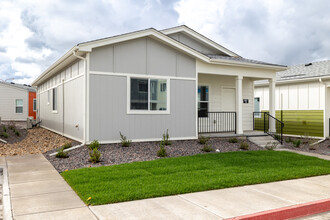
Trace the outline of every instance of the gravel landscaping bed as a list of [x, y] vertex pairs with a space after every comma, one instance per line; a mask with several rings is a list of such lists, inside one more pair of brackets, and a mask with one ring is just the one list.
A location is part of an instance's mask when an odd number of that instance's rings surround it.
[[[316, 139], [300, 137], [291, 137], [285, 136], [287, 137], [283, 137], [283, 148], [302, 151], [307, 152], [322, 154], [326, 155], [330, 155], [330, 140], [328, 139], [325, 140], [318, 144], [312, 145], [314, 143], [320, 140]], [[295, 141], [297, 141], [300, 140], [300, 142], [299, 146], [296, 145], [295, 147], [294, 142]]]
[[[17, 136], [14, 134], [9, 136], [8, 139], [8, 144], [3, 144], [5, 143], [0, 142], [0, 156], [10, 156], [17, 155], [34, 154], [43, 153], [57, 148], [68, 142], [74, 142], [72, 140], [62, 136], [43, 128], [38, 127], [38, 128], [29, 129], [24, 132], [20, 130], [22, 134], [13, 141], [14, 142], [9, 141], [11, 136]], [[7, 129], [8, 132], [11, 129]], [[1, 138], [6, 140], [6, 138]], [[1, 126], [0, 129], [1, 132]]]
[[[27, 130], [21, 127], [15, 125], [1, 124], [0, 127], [0, 139], [4, 140], [9, 144], [19, 142], [26, 138], [27, 132]], [[9, 136], [7, 137], [3, 137], [4, 133], [5, 133]], [[16, 135], [15, 132], [15, 131], [17, 131]], [[2, 143], [1, 141], [0, 143]]]
[[[54, 156], [49, 156], [50, 153], [56, 152], [56, 149], [43, 154], [60, 173], [67, 169], [70, 170], [85, 167], [92, 167], [110, 165], [134, 162], [135, 161], [143, 161], [159, 159], [157, 152], [159, 149], [159, 142], [141, 142], [139, 143], [133, 143], [128, 147], [122, 147], [121, 144], [112, 144], [100, 145], [99, 150], [102, 154], [101, 158], [101, 162], [94, 164], [89, 161], [89, 151], [87, 146], [80, 147], [69, 152], [69, 158], [57, 158]], [[186, 140], [184, 141], [172, 141], [171, 145], [165, 147], [168, 157], [186, 156], [205, 153], [201, 150], [204, 145], [199, 144], [197, 140]], [[240, 142], [244, 141], [249, 144], [249, 150], [264, 150], [262, 148], [249, 141], [244, 138], [240, 138], [238, 143], [229, 143], [227, 138], [211, 138], [208, 143], [211, 145], [213, 149], [219, 152], [242, 151], [240, 148]]]

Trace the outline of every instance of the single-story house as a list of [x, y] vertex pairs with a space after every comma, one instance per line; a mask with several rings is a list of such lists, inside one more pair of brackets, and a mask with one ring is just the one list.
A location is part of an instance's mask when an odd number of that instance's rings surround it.
[[[275, 99], [276, 117], [283, 120], [284, 124], [284, 133], [296, 135], [312, 136], [325, 137], [329, 137], [330, 103], [330, 62], [328, 59], [327, 61], [323, 61], [291, 66], [285, 71], [281, 71], [277, 73]], [[269, 96], [268, 82], [265, 81], [255, 82], [254, 98], [255, 102], [254, 111], [269, 111], [269, 106], [268, 102]]]
[[[136, 141], [153, 141], [160, 140], [164, 132], [168, 129], [171, 139], [197, 139], [199, 133], [210, 132], [235, 132], [242, 135], [244, 131], [253, 130], [253, 108], [254, 88], [253, 81], [258, 80], [270, 80], [270, 90], [275, 93], [276, 72], [287, 69], [287, 67], [248, 59], [242, 57], [191, 29], [186, 26], [180, 26], [159, 31], [152, 28], [115, 36], [77, 44], [46, 70], [33, 82], [32, 86], [37, 86], [38, 114], [42, 122], [41, 126], [48, 129], [84, 143], [89, 143], [94, 140], [98, 140], [102, 143], [112, 143], [120, 141], [119, 131], [130, 139]], [[275, 109], [274, 100], [270, 98], [270, 105], [274, 107], [270, 113], [275, 113]]]
[[11, 120], [16, 121], [26, 121], [28, 117], [32, 117], [36, 120], [36, 110], [37, 112], [36, 105], [37, 101], [36, 100], [36, 89], [28, 85], [17, 84], [12, 82], [11, 83], [0, 81], [0, 114], [1, 120], [7, 121]]

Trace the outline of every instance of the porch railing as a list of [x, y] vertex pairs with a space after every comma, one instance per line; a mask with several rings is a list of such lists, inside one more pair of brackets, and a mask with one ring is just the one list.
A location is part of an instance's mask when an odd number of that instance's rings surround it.
[[236, 134], [236, 112], [203, 112], [203, 114], [199, 114], [198, 119], [198, 132], [201, 133], [212, 133], [231, 132], [235, 132]]
[[[253, 112], [253, 129], [262, 131], [267, 134], [270, 135], [280, 142], [282, 145], [283, 143], [283, 131], [284, 123], [278, 119], [271, 115], [267, 112]], [[271, 122], [275, 123], [275, 130], [273, 131], [271, 130], [270, 125], [271, 123], [269, 122]]]

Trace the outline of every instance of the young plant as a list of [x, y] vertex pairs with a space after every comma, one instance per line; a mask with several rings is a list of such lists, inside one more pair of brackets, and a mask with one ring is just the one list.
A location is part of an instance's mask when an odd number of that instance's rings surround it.
[[96, 140], [95, 140], [91, 142], [89, 146], [88, 146], [91, 151], [95, 149], [98, 149], [99, 147], [99, 142]]
[[297, 139], [292, 142], [294, 146], [294, 147], [299, 148], [301, 143], [301, 140]]
[[64, 149], [67, 149], [72, 147], [72, 143], [70, 142], [67, 143], [62, 146]]
[[4, 124], [2, 127], [3, 132], [7, 132], [7, 129]]
[[207, 144], [204, 144], [203, 148], [201, 150], [204, 152], [211, 152], [215, 150], [210, 146], [212, 145], [210, 145], [206, 143]]
[[0, 136], [2, 136], [4, 138], [8, 138], [9, 136], [7, 132], [2, 132]]
[[238, 143], [238, 139], [234, 137], [235, 138], [231, 138], [227, 141], [230, 143]]
[[274, 137], [276, 140], [280, 141], [281, 137], [279, 134], [275, 134]]
[[289, 143], [293, 142], [292, 138], [291, 137], [287, 137], [285, 140], [286, 143]]
[[90, 157], [90, 161], [93, 163], [101, 162], [100, 161], [101, 153], [96, 149], [98, 148], [95, 148], [89, 152]]
[[157, 156], [160, 157], [166, 157], [167, 155], [167, 153], [165, 147], [164, 147], [165, 145], [162, 140], [160, 143], [160, 148], [157, 152]]
[[199, 143], [204, 145], [205, 144], [208, 142], [209, 138], [209, 137], [200, 136], [198, 140]]
[[14, 130], [16, 131], [14, 132], [16, 136], [20, 136], [20, 132], [18, 130]]
[[273, 150], [277, 147], [278, 143], [276, 142], [268, 142], [265, 147], [267, 150]]
[[163, 140], [162, 140], [165, 145], [171, 145], [171, 143], [169, 139], [169, 137], [168, 128], [165, 134], [163, 134]]
[[61, 147], [58, 151], [56, 155], [56, 158], [68, 158], [69, 157], [67, 152], [64, 152], [64, 147]]
[[124, 136], [120, 131], [121, 143], [123, 147], [129, 147], [131, 143], [131, 140], [129, 140], [125, 137], [127, 136]]
[[245, 142], [241, 142], [240, 147], [240, 149], [245, 150], [249, 150], [249, 144]]

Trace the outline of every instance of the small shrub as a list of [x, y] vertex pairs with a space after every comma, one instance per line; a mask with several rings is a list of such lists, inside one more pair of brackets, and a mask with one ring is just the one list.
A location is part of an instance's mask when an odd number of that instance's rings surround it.
[[91, 142], [89, 146], [88, 146], [91, 151], [95, 149], [98, 149], [99, 147], [99, 142], [96, 140], [95, 140]]
[[162, 141], [160, 144], [160, 148], [157, 152], [157, 156], [160, 157], [166, 157], [167, 155], [167, 154], [166, 150], [164, 146], [165, 145]]
[[273, 150], [277, 147], [278, 143], [276, 142], [268, 142], [265, 147], [265, 149], [269, 150]]
[[206, 145], [209, 139], [209, 137], [200, 136], [198, 140], [199, 143], [204, 145], [205, 143]]
[[240, 147], [240, 149], [245, 150], [249, 150], [249, 144], [245, 142], [241, 142]]
[[7, 132], [7, 129], [3, 124], [2, 128], [3, 132]]
[[123, 147], [129, 147], [131, 143], [131, 140], [129, 140], [125, 137], [127, 136], [124, 136], [120, 131], [121, 143]]
[[201, 150], [204, 152], [211, 152], [215, 150], [211, 147], [212, 146], [208, 144], [204, 144], [203, 148]]
[[101, 153], [96, 149], [98, 148], [95, 148], [89, 152], [90, 157], [90, 161], [93, 163], [101, 162], [100, 161]]
[[67, 149], [72, 147], [72, 143], [70, 142], [67, 143], [62, 146], [64, 149]]
[[9, 136], [7, 132], [2, 132], [1, 135], [3, 138], [8, 138]]
[[281, 136], [279, 134], [275, 134], [274, 137], [276, 140], [280, 141], [281, 140]]
[[58, 151], [56, 155], [56, 158], [68, 158], [68, 153], [66, 152], [64, 152], [64, 147], [61, 147]]
[[285, 142], [288, 143], [294, 142], [293, 141], [291, 137], [287, 137], [286, 139], [285, 137]]
[[16, 131], [14, 132], [16, 136], [20, 136], [20, 132], [18, 130], [14, 130]]
[[169, 137], [168, 128], [165, 134], [163, 134], [163, 144], [167, 145], [171, 145], [171, 143], [169, 139]]
[[238, 143], [238, 139], [234, 137], [235, 138], [231, 138], [227, 141], [230, 143]]
[[299, 148], [301, 143], [301, 140], [297, 139], [298, 140], [295, 140], [292, 142], [294, 147]]

